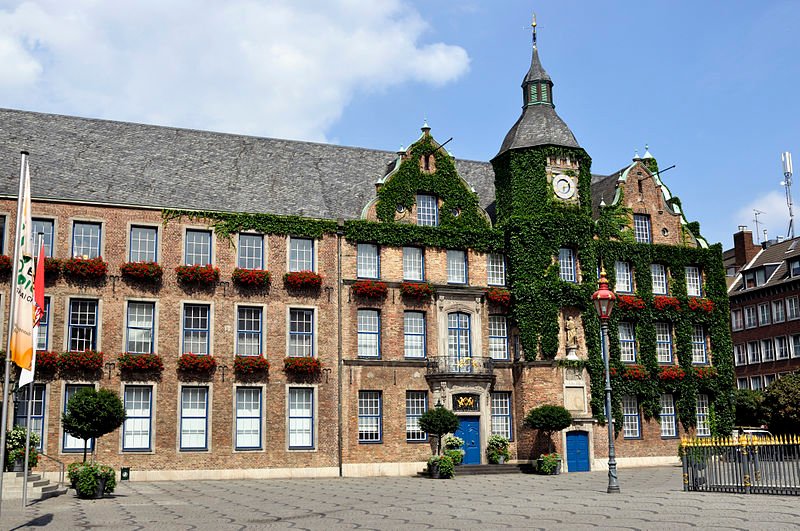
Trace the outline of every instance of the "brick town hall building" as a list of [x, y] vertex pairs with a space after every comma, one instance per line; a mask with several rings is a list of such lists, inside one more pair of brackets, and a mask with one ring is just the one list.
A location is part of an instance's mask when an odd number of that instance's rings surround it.
[[[546, 447], [543, 437], [522, 424], [527, 411], [542, 404], [564, 405], [574, 414], [574, 425], [553, 437], [569, 471], [603, 468], [607, 452], [599, 321], [591, 304], [601, 260], [620, 299], [611, 319], [609, 336], [619, 465], [673, 462], [681, 434], [731, 433], [733, 377], [727, 295], [720, 246], [708, 246], [664, 184], [649, 153], [609, 176], [591, 175], [590, 158], [554, 110], [553, 85], [533, 47], [531, 66], [523, 80], [523, 110], [490, 163], [456, 160], [434, 139], [427, 124], [409, 148], [399, 153], [0, 109], [0, 181], [3, 254], [11, 255], [20, 149], [31, 152], [34, 233], [44, 233], [49, 267], [33, 416], [45, 453], [65, 462], [80, 460], [84, 443], [65, 434], [59, 421], [67, 399], [84, 385], [114, 389], [124, 400], [128, 417], [123, 427], [97, 441], [97, 462], [132, 469], [131, 479], [291, 477], [417, 473], [431, 454], [431, 443], [417, 425], [418, 416], [438, 403], [455, 411], [463, 421], [458, 434], [467, 440], [467, 462], [485, 463], [488, 436], [496, 432], [511, 438], [512, 461], [535, 460]], [[102, 352], [102, 363], [55, 367], [57, 356], [86, 349]], [[178, 361], [185, 352], [213, 357], [216, 368], [179, 370]], [[122, 354], [158, 354], [164, 369], [136, 370]], [[268, 360], [268, 372], [242, 370], [249, 356]], [[270, 272], [269, 287], [249, 287], [264, 278], [251, 270]], [[21, 422], [25, 401], [16, 399], [13, 420]], [[195, 264], [206, 277], [187, 280]], [[2, 291], [3, 308], [8, 304], [8, 285]], [[162, 279], [148, 280], [160, 266]], [[134, 262], [157, 262], [146, 269]]]

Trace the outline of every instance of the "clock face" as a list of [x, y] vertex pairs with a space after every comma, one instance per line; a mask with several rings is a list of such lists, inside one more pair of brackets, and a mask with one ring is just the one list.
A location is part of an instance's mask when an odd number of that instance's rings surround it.
[[552, 183], [555, 195], [562, 199], [570, 199], [576, 195], [577, 187], [574, 179], [567, 175], [554, 175]]

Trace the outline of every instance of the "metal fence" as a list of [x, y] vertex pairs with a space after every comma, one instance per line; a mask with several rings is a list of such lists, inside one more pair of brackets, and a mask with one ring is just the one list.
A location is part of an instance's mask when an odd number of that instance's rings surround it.
[[729, 438], [705, 438], [683, 439], [680, 446], [683, 470], [683, 485], [685, 491], [698, 491], [764, 494], [800, 495], [800, 436], [795, 435], [789, 436], [760, 437], [744, 435], [739, 437]]

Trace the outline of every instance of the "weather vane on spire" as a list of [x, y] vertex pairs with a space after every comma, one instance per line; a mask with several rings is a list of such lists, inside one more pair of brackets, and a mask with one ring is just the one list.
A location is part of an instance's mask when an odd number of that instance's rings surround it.
[[537, 23], [536, 20], [536, 16], [534, 12], [532, 15], [532, 21], [531, 25], [532, 29], [532, 39], [533, 47], [536, 47], [537, 44], [536, 39], [537, 41], [536, 30]]

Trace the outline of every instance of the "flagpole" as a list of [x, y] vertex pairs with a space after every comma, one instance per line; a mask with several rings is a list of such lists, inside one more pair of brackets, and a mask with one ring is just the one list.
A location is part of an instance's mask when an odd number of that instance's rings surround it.
[[[19, 260], [19, 229], [22, 216], [25, 168], [27, 163], [28, 151], [21, 151], [20, 178], [14, 248], [14, 260], [12, 264], [12, 272], [10, 284], [10, 309], [8, 323], [7, 343], [2, 401], [2, 413], [0, 423], [0, 454], [3, 458], [2, 466], [4, 470], [6, 461], [5, 449], [6, 443], [6, 433], [8, 422], [8, 407], [10, 380], [10, 357], [11, 337], [13, 329], [13, 318], [16, 304], [15, 287], [16, 277], [14, 273]], [[2, 514], [3, 479], [4, 474], [0, 474], [0, 514]]]

